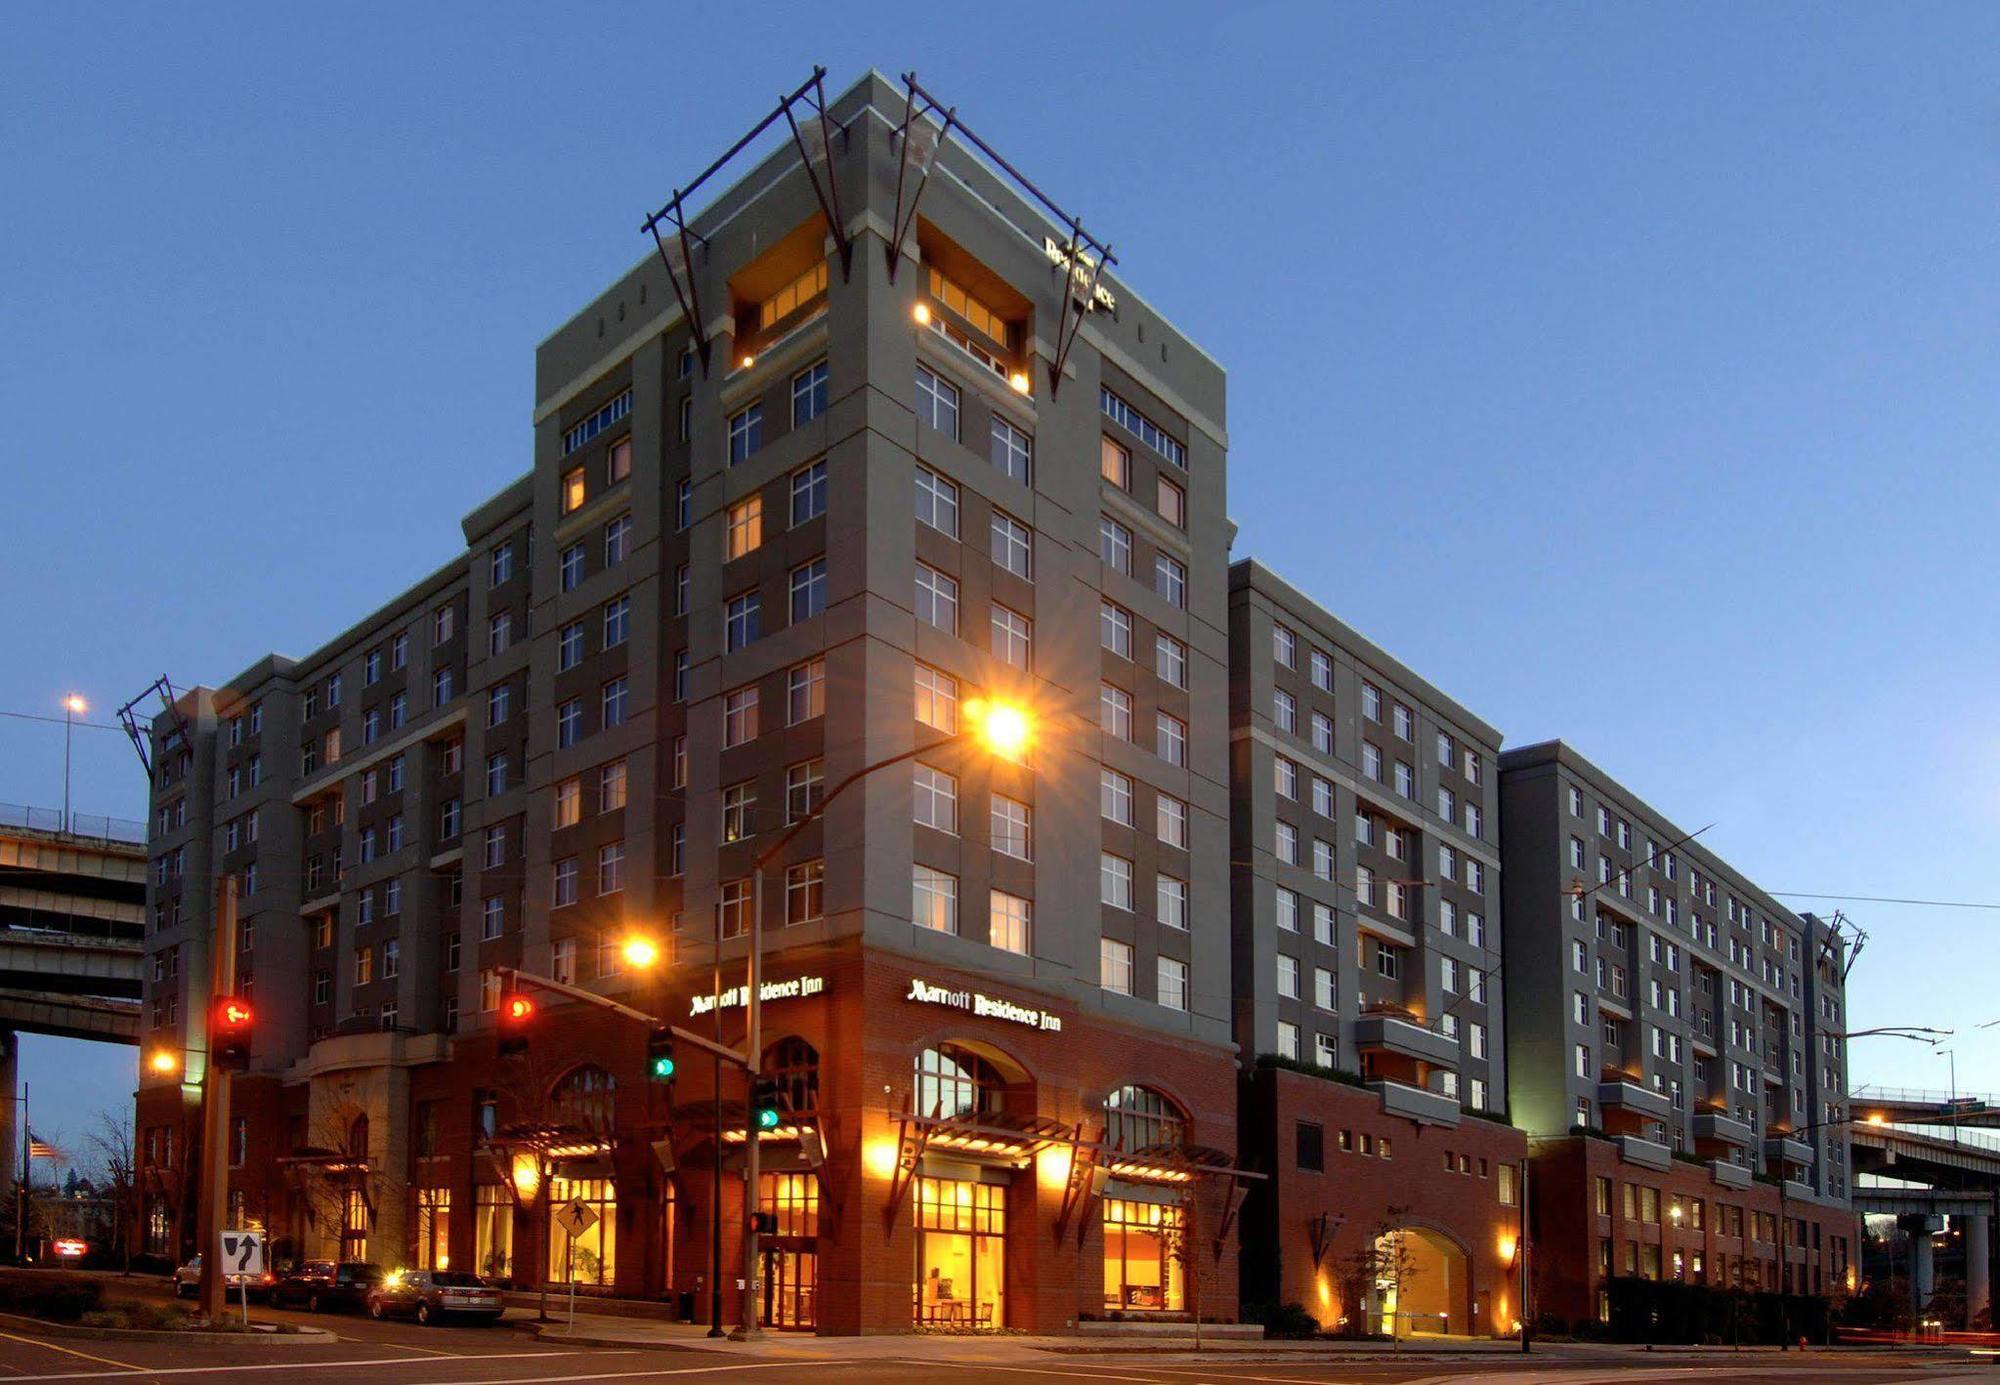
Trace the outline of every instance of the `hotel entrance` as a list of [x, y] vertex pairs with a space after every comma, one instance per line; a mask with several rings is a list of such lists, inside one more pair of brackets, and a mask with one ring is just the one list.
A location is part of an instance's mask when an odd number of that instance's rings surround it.
[[991, 1330], [1004, 1325], [1006, 1188], [999, 1184], [919, 1176], [914, 1191], [916, 1246], [915, 1321], [916, 1325]]
[[776, 1232], [761, 1241], [763, 1294], [760, 1310], [764, 1326], [793, 1330], [812, 1330], [816, 1325], [817, 1251], [819, 1184], [813, 1172], [781, 1172], [761, 1174], [761, 1209], [775, 1218]]

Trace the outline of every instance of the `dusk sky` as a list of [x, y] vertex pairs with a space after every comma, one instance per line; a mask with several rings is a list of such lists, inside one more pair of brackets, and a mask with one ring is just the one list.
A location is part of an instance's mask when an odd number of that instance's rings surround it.
[[[919, 77], [1116, 251], [1124, 280], [1226, 366], [1235, 551], [1258, 557], [1520, 743], [1562, 736], [1769, 890], [1986, 902], [1984, 911], [1836, 901], [1870, 937], [1852, 980], [1851, 1023], [1971, 1027], [2000, 1017], [1993, 963], [2000, 850], [2000, 639], [1992, 585], [2000, 432], [2000, 6], [1151, 5], [1056, 10], [806, 5], [171, 7], [5, 6], [0, 22], [0, 585], [0, 712], [54, 714], [74, 688], [100, 723], [154, 679], [219, 684], [267, 651], [302, 655], [453, 555], [462, 515], [529, 467], [534, 345], [648, 250], [638, 224], [821, 61], [840, 90], [871, 66]], [[96, 1109], [129, 1110], [133, 1050], [32, 1039], [25, 1049], [40, 1130], [79, 1137]], [[147, 785], [122, 734], [87, 728], [74, 746], [78, 810], [141, 817]], [[61, 803], [63, 728], [0, 716], [0, 802]], [[1948, 1060], [1926, 1047], [1876, 1038], [1853, 1047], [1855, 1080], [1943, 1089]], [[1956, 1038], [1960, 1090], [2000, 1090], [2000, 1028]]]

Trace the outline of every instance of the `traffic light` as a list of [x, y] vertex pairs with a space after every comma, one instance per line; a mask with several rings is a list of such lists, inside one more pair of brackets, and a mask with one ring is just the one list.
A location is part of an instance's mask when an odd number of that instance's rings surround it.
[[669, 1026], [661, 1025], [653, 1028], [648, 1035], [646, 1067], [648, 1080], [659, 1083], [670, 1083], [675, 1079], [676, 1071], [673, 1034]]
[[503, 991], [498, 1019], [499, 1035], [497, 1050], [500, 1056], [511, 1056], [525, 1053], [528, 1049], [529, 1029], [538, 1008], [531, 996], [510, 987]]
[[773, 1236], [777, 1235], [777, 1216], [775, 1212], [760, 1212], [751, 1213], [750, 1221], [751, 1225], [750, 1229], [758, 1235]]
[[253, 1010], [246, 1000], [232, 995], [216, 998], [212, 1008], [210, 1046], [212, 1062], [219, 1070], [242, 1071], [248, 1068]]
[[760, 1131], [776, 1130], [780, 1123], [780, 1088], [777, 1080], [767, 1077], [754, 1078], [751, 1089], [751, 1111], [755, 1127]]

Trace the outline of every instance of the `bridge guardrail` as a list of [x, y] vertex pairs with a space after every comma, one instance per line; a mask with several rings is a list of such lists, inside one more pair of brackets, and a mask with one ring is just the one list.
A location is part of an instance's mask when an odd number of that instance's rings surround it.
[[0, 803], [0, 826], [13, 827], [123, 844], [143, 845], [147, 839], [147, 826], [143, 821], [92, 814], [69, 813], [66, 828], [63, 810], [5, 803]]

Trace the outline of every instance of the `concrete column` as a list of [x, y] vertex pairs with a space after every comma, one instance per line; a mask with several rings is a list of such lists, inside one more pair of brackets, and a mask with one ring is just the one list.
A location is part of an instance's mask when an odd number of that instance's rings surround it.
[[1937, 1219], [1929, 1216], [1919, 1215], [1904, 1218], [1902, 1224], [1909, 1238], [1911, 1253], [1910, 1269], [1913, 1307], [1916, 1312], [1922, 1313], [1930, 1301], [1934, 1290], [1935, 1272], [1933, 1248], [1931, 1238]]
[[1985, 1212], [1965, 1217], [1965, 1272], [1967, 1327], [1990, 1308], [1991, 1298], [1990, 1260], [1991, 1254], [1991, 1216]]
[[0, 1188], [11, 1207], [14, 1194], [14, 1181], [18, 1174], [18, 1155], [21, 1139], [19, 1103], [12, 1099], [18, 1095], [18, 1035], [12, 1030], [0, 1030], [0, 1099], [0, 1133]]

